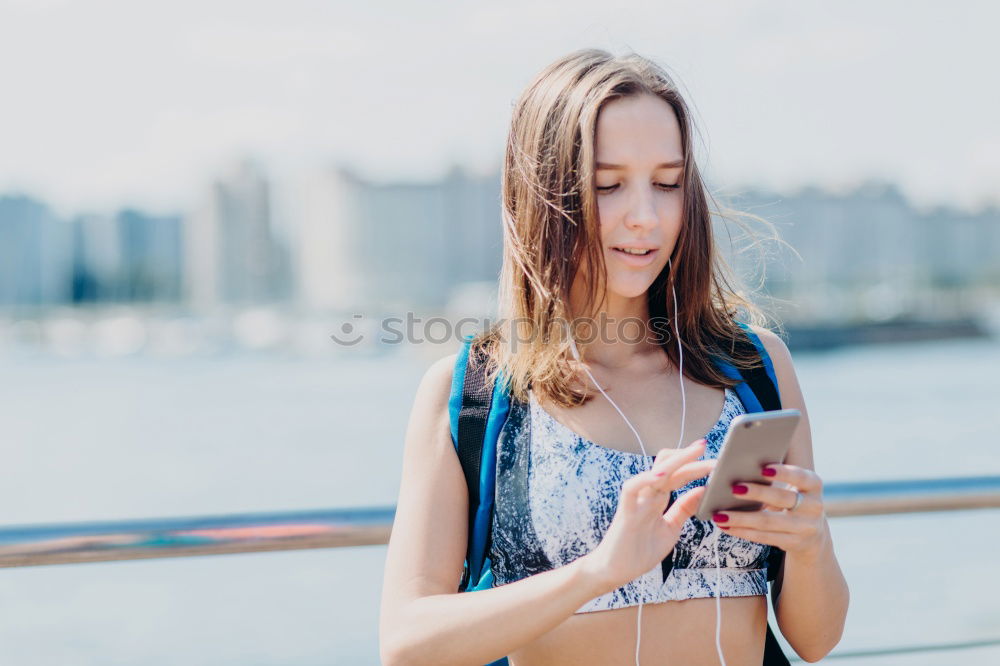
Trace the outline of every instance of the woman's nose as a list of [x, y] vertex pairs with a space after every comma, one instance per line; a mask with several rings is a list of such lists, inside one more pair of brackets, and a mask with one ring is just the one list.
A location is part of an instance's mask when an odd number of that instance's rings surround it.
[[651, 196], [643, 194], [638, 194], [633, 197], [625, 222], [627, 226], [637, 228], [652, 228], [657, 224], [658, 219], [655, 207]]

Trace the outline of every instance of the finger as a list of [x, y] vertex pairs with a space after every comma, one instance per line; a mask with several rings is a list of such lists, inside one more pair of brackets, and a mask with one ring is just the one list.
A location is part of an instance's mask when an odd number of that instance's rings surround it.
[[670, 491], [647, 484], [638, 490], [637, 494], [638, 498], [638, 504], [644, 507], [652, 503], [656, 509], [656, 513], [648, 514], [652, 517], [657, 517], [662, 514], [669, 503], [670, 499]]
[[[758, 501], [777, 510], [789, 509], [795, 505], [797, 491], [770, 485], [753, 482], [740, 482], [732, 485], [731, 492], [734, 498]], [[809, 502], [816, 502], [810, 495], [803, 494], [799, 505], [800, 509]]]
[[666, 447], [662, 449], [656, 454], [653, 465], [653, 469], [658, 471], [665, 462], [677, 454], [693, 447], [697, 448], [707, 445], [707, 440], [703, 438], [690, 443], [687, 447], [682, 448], [670, 447]]
[[653, 477], [651, 471], [647, 471], [632, 476], [622, 484], [619, 503], [624, 509], [631, 511], [639, 510], [639, 504], [645, 504], [656, 494], [660, 494], [664, 507], [669, 500], [669, 490], [665, 491], [653, 486]]
[[715, 467], [717, 463], [716, 459], [700, 460], [684, 463], [671, 472], [667, 469], [660, 469], [654, 468], [637, 476], [641, 477], [644, 485], [650, 488], [655, 492], [661, 492], [668, 493], [685, 485], [695, 480], [707, 477]]
[[666, 456], [661, 460], [660, 455], [655, 459], [651, 470], [654, 474], [662, 472], [666, 475], [671, 474], [683, 464], [696, 460], [703, 455], [706, 443], [705, 440], [698, 440], [690, 445], [678, 450], [668, 450], [672, 451], [670, 455]]
[[[821, 494], [823, 485], [821, 479], [815, 471], [795, 465], [774, 463], [763, 466], [762, 472], [766, 478], [783, 482], [795, 487], [804, 493], [810, 493]], [[765, 470], [774, 470], [773, 476]]]
[[668, 475], [658, 476], [654, 475], [652, 483], [667, 490], [675, 490], [695, 480], [709, 476], [718, 462], [714, 459], [711, 460], [690, 462], [683, 465], [672, 473]]
[[[801, 534], [811, 533], [813, 520], [783, 511], [769, 511], [765, 510], [745, 511], [730, 510], [717, 512], [713, 516], [713, 521], [721, 527], [734, 528], [744, 528], [762, 531]], [[725, 519], [720, 518], [725, 515]]]
[[639, 491], [642, 486], [642, 479], [640, 474], [629, 478], [622, 484], [619, 500], [620, 507], [629, 511], [634, 511], [639, 499]]
[[748, 528], [728, 528], [720, 526], [721, 529], [725, 530], [725, 533], [731, 536], [740, 538], [745, 540], [777, 547], [787, 551], [795, 548], [799, 542], [798, 538], [794, 535], [782, 532], [773, 532]]
[[663, 500], [660, 513], [665, 509], [671, 492], [684, 486], [695, 480], [706, 478], [715, 467], [717, 460], [713, 460], [689, 462], [683, 465], [671, 475], [659, 476], [649, 471], [639, 476], [644, 486], [638, 490], [638, 498], [644, 502], [658, 495], [659, 499]]
[[[673, 450], [667, 461], [656, 467], [655, 462], [653, 468], [629, 478], [622, 487], [622, 501], [628, 509], [634, 509], [640, 500], [644, 503], [655, 494], [660, 494], [665, 506], [671, 490], [682, 486], [689, 481], [708, 476], [716, 463], [715, 459], [708, 461], [696, 461], [703, 453], [706, 442], [703, 438], [680, 450]], [[683, 469], [683, 473], [677, 473]]]
[[699, 486], [680, 495], [662, 518], [671, 528], [679, 532], [682, 528], [685, 522], [693, 516], [706, 490], [706, 486]]

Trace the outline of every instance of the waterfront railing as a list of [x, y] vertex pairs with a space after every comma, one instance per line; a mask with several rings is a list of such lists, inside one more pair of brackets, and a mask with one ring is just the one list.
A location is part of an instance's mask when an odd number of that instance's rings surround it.
[[[369, 507], [80, 522], [53, 524], [32, 524], [0, 526], [0, 567], [18, 567], [126, 560], [387, 544], [395, 512], [394, 506]], [[827, 517], [887, 515], [891, 514], [1000, 508], [1000, 476], [827, 483], [822, 490]], [[863, 652], [834, 652], [827, 659], [897, 654], [925, 651], [946, 651], [1000, 645], [999, 639], [942, 645], [908, 646]]]

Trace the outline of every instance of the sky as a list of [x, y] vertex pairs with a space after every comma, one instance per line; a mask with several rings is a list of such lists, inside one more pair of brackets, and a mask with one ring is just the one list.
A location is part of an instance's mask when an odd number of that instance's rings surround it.
[[0, 0], [0, 193], [22, 191], [44, 199], [62, 213], [107, 210], [130, 204], [155, 212], [186, 210], [196, 203], [211, 180], [245, 155], [259, 160], [276, 183], [291, 182], [314, 169], [343, 163], [371, 180], [434, 180], [456, 162], [484, 174], [499, 168], [512, 103], [535, 74], [551, 61], [577, 48], [596, 47], [619, 53], [634, 51], [654, 59], [673, 73], [694, 112], [701, 140], [697, 156], [713, 184], [731, 193], [754, 186], [787, 192], [812, 183], [837, 191], [871, 178], [896, 182], [916, 207], [948, 204], [971, 209], [1000, 201], [1000, 87], [995, 83], [1000, 50], [995, 34], [1000, 6], [987, 2], [854, 1], [596, 2], [592, 0], [476, 2], [186, 0], [156, 1]]

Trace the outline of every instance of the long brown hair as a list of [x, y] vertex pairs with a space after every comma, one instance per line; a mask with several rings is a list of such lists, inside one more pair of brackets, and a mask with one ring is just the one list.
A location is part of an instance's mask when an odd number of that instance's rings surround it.
[[[597, 118], [602, 106], [610, 100], [644, 94], [656, 95], [672, 106], [680, 125], [685, 163], [683, 170], [683, 224], [670, 261], [647, 291], [650, 320], [670, 321], [669, 333], [657, 337], [671, 362], [678, 366], [676, 343], [670, 342], [674, 319], [671, 284], [676, 288], [679, 309], [677, 322], [684, 350], [684, 374], [697, 382], [714, 387], [730, 387], [738, 383], [722, 374], [710, 357], [720, 355], [738, 368], [760, 367], [759, 358], [735, 341], [747, 339], [736, 320], [763, 327], [768, 317], [751, 300], [714, 244], [709, 194], [692, 154], [693, 123], [687, 106], [672, 78], [657, 64], [634, 53], [616, 57], [601, 49], [581, 49], [556, 60], [537, 75], [515, 103], [506, 146], [502, 183], [503, 261], [499, 286], [500, 320], [474, 339], [470, 363], [481, 355], [490, 361], [490, 378], [502, 370], [513, 399], [525, 401], [528, 388], [565, 407], [584, 403], [592, 396], [573, 387], [569, 341], [564, 324], [574, 315], [568, 312], [570, 288], [582, 263], [600, 268], [583, 276], [591, 316], [605, 293], [606, 275], [593, 182]], [[719, 215], [731, 219], [726, 213], [759, 217], [715, 206]]]

